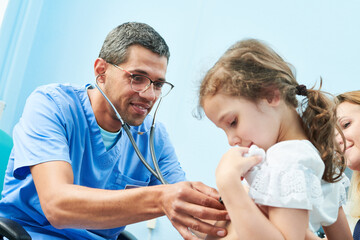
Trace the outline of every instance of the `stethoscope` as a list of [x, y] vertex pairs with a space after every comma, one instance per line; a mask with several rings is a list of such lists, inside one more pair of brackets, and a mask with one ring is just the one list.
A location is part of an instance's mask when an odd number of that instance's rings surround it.
[[[150, 137], [149, 141], [150, 145], [150, 150], [152, 161], [154, 165], [155, 170], [147, 163], [144, 157], [140, 151], [130, 131], [130, 125], [123, 121], [123, 120], [118, 112], [112, 103], [106, 95], [101, 89], [97, 83], [98, 77], [102, 74], [100, 74], [96, 76], [95, 87], [96, 85], [96, 87], [104, 97], [106, 100], [110, 105], [111, 106], [122, 125], [122, 127], [125, 131], [131, 142], [137, 155], [141, 161], [150, 172], [163, 184], [168, 184], [168, 183], [164, 178], [161, 172], [155, 155], [154, 144], [154, 138], [155, 120], [156, 114], [162, 99], [162, 97], [160, 97], [159, 102], [156, 108], [153, 118], [152, 124], [150, 130]], [[137, 132], [137, 134], [141, 135], [145, 133], [146, 132]]]

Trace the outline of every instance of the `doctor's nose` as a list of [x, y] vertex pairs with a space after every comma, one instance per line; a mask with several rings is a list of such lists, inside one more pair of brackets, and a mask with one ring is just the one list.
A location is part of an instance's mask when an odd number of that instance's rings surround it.
[[154, 88], [153, 84], [149, 84], [151, 85], [144, 91], [139, 93], [140, 96], [147, 99], [149, 101], [154, 101], [157, 97], [157, 95], [154, 89]]

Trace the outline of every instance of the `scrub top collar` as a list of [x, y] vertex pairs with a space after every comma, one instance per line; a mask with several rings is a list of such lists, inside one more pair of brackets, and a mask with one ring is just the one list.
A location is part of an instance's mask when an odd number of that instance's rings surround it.
[[[79, 89], [77, 92], [83, 108], [88, 123], [90, 127], [91, 136], [90, 134], [90, 136], [92, 144], [97, 147], [97, 152], [99, 157], [102, 155], [110, 154], [111, 155], [116, 154], [114, 155], [119, 154], [119, 142], [122, 134], [120, 134], [120, 136], [117, 141], [112, 148], [107, 151], [101, 135], [100, 129], [95, 117], [95, 115], [92, 108], [89, 97], [87, 93], [87, 89], [93, 89], [94, 87], [90, 84], [86, 84], [84, 88]], [[121, 133], [122, 132], [122, 128], [121, 127], [120, 132]]]

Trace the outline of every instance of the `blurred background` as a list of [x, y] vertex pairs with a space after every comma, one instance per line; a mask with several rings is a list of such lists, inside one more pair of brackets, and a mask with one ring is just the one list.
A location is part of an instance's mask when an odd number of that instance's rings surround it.
[[[11, 135], [14, 126], [20, 118], [26, 99], [37, 86], [55, 82], [82, 85], [95, 82], [93, 65], [108, 32], [120, 24], [130, 21], [144, 22], [155, 28], [167, 42], [170, 48], [171, 55], [166, 79], [174, 84], [175, 88], [162, 102], [157, 119], [165, 124], [169, 133], [183, 168], [186, 172], [189, 180], [202, 182], [216, 188], [214, 174], [218, 162], [223, 153], [229, 148], [226, 136], [206, 118], [199, 120], [192, 116], [197, 106], [197, 91], [201, 78], [230, 45], [243, 38], [255, 38], [263, 40], [276, 50], [283, 58], [295, 67], [299, 83], [311, 87], [323, 77], [323, 89], [333, 94], [360, 89], [358, 76], [360, 47], [360, 2], [356, 0], [300, 0], [296, 1], [276, 0], [271, 1], [263, 0], [246, 1], [242, 0], [187, 0], [179, 1], [157, 0], [148, 1], [144, 0], [123, 1], [119, 0], [0, 0], [0, 128]], [[166, 218], [162, 217], [156, 220], [154, 228], [146, 222], [131, 225], [126, 228], [140, 239], [182, 239]]]

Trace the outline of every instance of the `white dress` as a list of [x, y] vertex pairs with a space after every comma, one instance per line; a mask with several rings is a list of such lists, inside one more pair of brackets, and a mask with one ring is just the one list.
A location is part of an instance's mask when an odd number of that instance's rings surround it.
[[324, 164], [317, 149], [307, 140], [291, 140], [277, 143], [271, 147], [266, 152], [254, 145], [249, 149], [248, 156], [259, 155], [263, 155], [263, 161], [259, 164], [251, 169], [244, 177], [249, 185], [249, 195], [257, 204], [276, 207], [303, 209], [309, 210], [310, 215], [309, 222], [310, 229], [315, 232], [322, 226], [326, 226], [330, 225], [336, 221], [339, 207], [345, 203], [346, 199], [346, 193], [345, 189], [349, 184], [349, 180], [344, 174], [341, 181], [334, 183], [329, 183], [322, 180], [322, 176], [324, 171]]

